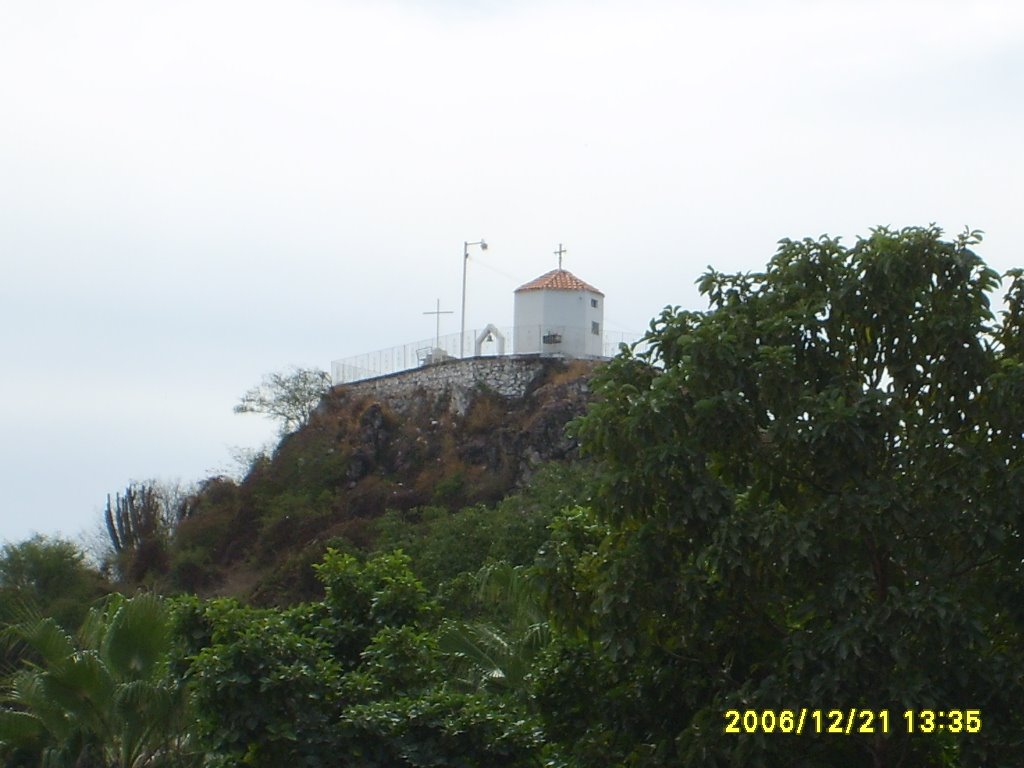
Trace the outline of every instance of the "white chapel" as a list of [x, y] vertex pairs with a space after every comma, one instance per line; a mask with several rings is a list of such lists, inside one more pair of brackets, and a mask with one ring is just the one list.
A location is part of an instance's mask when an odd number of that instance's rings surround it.
[[505, 347], [509, 329], [490, 324], [468, 337], [465, 331], [443, 337], [440, 332], [440, 316], [449, 313], [438, 308], [423, 314], [435, 316], [435, 335], [432, 339], [331, 361], [331, 375], [333, 384], [350, 383], [467, 358], [500, 358], [509, 354], [529, 356], [537, 355], [570, 358], [602, 358], [605, 354], [604, 304], [605, 294], [562, 267], [562, 257], [567, 251], [559, 244], [558, 267], [518, 287], [514, 292], [513, 325], [511, 329], [512, 349]]
[[513, 354], [549, 354], [573, 357], [600, 357], [603, 353], [603, 321], [604, 293], [562, 268], [560, 259], [559, 267], [517, 288], [514, 294], [514, 321]]

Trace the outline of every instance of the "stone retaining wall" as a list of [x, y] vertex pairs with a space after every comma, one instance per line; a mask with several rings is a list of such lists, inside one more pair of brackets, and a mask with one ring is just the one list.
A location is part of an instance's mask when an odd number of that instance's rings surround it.
[[424, 390], [440, 394], [449, 393], [452, 411], [461, 415], [465, 413], [474, 392], [483, 387], [509, 398], [522, 398], [533, 382], [551, 365], [559, 363], [560, 359], [535, 355], [518, 355], [456, 359], [408, 370], [398, 373], [339, 386], [355, 394], [372, 395], [387, 401], [400, 412], [411, 401], [415, 393]]

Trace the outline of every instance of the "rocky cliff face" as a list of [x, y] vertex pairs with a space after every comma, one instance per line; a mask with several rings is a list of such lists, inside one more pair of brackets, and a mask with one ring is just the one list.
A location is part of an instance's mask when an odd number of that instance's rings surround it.
[[[281, 573], [283, 561], [318, 558], [327, 542], [342, 540], [360, 547], [374, 534], [370, 521], [388, 510], [402, 511], [429, 506], [457, 509], [477, 503], [493, 503], [527, 484], [536, 468], [548, 462], [571, 461], [577, 456], [577, 444], [564, 433], [568, 422], [584, 412], [590, 397], [590, 381], [598, 362], [534, 358], [456, 361], [374, 381], [335, 387], [323, 400], [305, 428], [284, 438], [271, 457], [257, 464], [239, 486], [223, 480], [211, 481], [195, 503], [195, 514], [180, 525], [175, 542], [178, 561], [211, 563], [230, 579], [249, 568], [258, 593], [270, 572]], [[253, 584], [222, 588], [209, 583], [208, 588], [234, 594], [252, 590]], [[181, 578], [182, 587], [202, 587]]]
[[167, 568], [157, 575], [168, 580], [169, 588], [242, 597], [265, 603], [307, 599], [318, 590], [310, 565], [322, 558], [326, 546], [371, 550], [380, 530], [374, 519], [391, 510], [418, 517], [422, 508], [435, 507], [431, 515], [499, 501], [530, 484], [530, 479], [540, 465], [574, 460], [579, 448], [565, 433], [565, 424], [584, 413], [591, 396], [590, 383], [599, 362], [531, 357], [456, 360], [400, 375], [336, 387], [325, 397], [305, 427], [283, 439], [271, 456], [256, 462], [241, 484], [224, 477], [209, 478], [188, 505], [189, 515], [178, 524], [167, 546]]
[[322, 445], [326, 435], [332, 451], [345, 459], [344, 482], [335, 490], [356, 492], [367, 479], [390, 490], [390, 497], [378, 495], [380, 503], [359, 509], [361, 514], [373, 514], [388, 506], [399, 509], [430, 503], [467, 503], [496, 500], [518, 485], [527, 482], [533, 469], [544, 462], [573, 459], [577, 444], [564, 433], [566, 424], [584, 411], [590, 395], [589, 381], [597, 363], [590, 361], [567, 361], [545, 358], [495, 359], [490, 370], [480, 361], [455, 361], [383, 380], [336, 387], [321, 404], [305, 433], [293, 437], [297, 443], [310, 442]]

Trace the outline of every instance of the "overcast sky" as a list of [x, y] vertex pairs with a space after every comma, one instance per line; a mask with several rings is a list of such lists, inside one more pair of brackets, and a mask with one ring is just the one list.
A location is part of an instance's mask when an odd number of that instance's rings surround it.
[[433, 303], [457, 312], [442, 319], [442, 333], [458, 331], [463, 241], [486, 238], [491, 247], [470, 260], [467, 326], [511, 325], [513, 288], [556, 266], [555, 249], [565, 243], [567, 268], [606, 293], [606, 328], [640, 332], [666, 303], [703, 309], [693, 284], [708, 264], [725, 271], [761, 269], [781, 238], [839, 234], [851, 242], [877, 225], [984, 229], [983, 258], [1000, 270], [1020, 264], [1024, 174], [1024, 4], [1008, 1], [607, 2], [326, 0], [192, 2], [0, 0], [0, 540], [95, 529], [106, 494], [148, 477], [193, 481], [231, 466], [229, 446], [256, 446], [274, 433], [260, 417], [231, 413], [240, 395], [265, 373], [295, 365], [329, 368], [330, 360], [433, 336]]

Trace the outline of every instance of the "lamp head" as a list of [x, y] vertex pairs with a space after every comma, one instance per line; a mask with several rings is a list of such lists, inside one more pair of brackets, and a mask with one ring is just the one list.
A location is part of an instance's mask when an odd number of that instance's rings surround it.
[[487, 250], [488, 246], [487, 243], [483, 240], [481, 240], [479, 244], [482, 251], [483, 250]]

